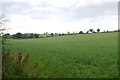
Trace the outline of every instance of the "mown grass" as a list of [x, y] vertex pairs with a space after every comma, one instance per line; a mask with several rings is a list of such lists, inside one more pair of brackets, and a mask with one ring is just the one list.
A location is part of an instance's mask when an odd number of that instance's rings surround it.
[[38, 61], [40, 67], [37, 70], [37, 72], [40, 72], [38, 78], [113, 78], [117, 77], [118, 73], [117, 67], [118, 53], [118, 34], [117, 32], [115, 33], [104, 33], [86, 34], [70, 35], [55, 37], [44, 38], [34, 39], [9, 39], [7, 42], [6, 47], [11, 50], [11, 51], [16, 53], [20, 51], [21, 51], [24, 53], [28, 52], [29, 54], [30, 52], [30, 62], [29, 66], [33, 65], [32, 63], [36, 61]]

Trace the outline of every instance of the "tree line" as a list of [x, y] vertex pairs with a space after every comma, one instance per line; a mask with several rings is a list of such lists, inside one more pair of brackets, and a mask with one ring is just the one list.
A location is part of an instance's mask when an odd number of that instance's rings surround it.
[[[3, 37], [8, 38], [20, 39], [24, 39], [35, 38], [39, 38], [52, 37], [58, 36], [71, 35], [81, 34], [95, 33], [101, 33], [100, 32], [100, 29], [97, 29], [96, 32], [92, 29], [90, 29], [85, 33], [83, 31], [79, 31], [78, 33], [73, 32], [75, 33], [69, 33], [71, 32], [65, 33], [61, 33], [57, 34], [59, 33], [54, 33], [48, 34], [47, 32], [43, 34], [31, 33], [24, 33], [24, 34], [19, 32], [15, 34], [11, 35], [8, 33], [4, 34]], [[105, 31], [101, 32], [102, 33], [115, 32], [120, 32], [120, 29], [112, 31], [110, 31], [106, 30], [108, 31]]]
[[39, 34], [29, 33], [21, 34], [23, 33], [18, 32], [18, 33], [11, 35], [8, 33], [4, 34], [3, 36], [6, 38], [12, 38], [21, 39], [34, 38], [38, 38], [39, 36]]

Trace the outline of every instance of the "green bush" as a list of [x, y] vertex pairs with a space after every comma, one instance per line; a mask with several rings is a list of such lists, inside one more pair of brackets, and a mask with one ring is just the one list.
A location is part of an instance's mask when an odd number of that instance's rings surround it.
[[28, 62], [29, 56], [29, 54], [23, 55], [22, 56], [22, 52], [18, 53], [17, 56], [16, 56], [10, 53], [12, 52], [5, 50], [2, 52], [2, 77], [5, 78], [26, 78], [31, 77], [29, 78], [33, 77], [32, 78], [37, 76], [37, 73], [33, 72], [35, 71], [36, 68], [37, 70], [38, 64], [37, 62], [35, 63], [34, 64], [30, 69], [28, 66], [28, 64], [29, 60]]

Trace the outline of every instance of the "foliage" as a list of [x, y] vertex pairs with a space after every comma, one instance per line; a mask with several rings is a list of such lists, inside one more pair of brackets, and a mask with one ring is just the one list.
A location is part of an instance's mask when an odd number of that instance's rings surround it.
[[118, 29], [118, 32], [120, 32], [120, 29]]
[[108, 30], [105, 32], [110, 32]]
[[20, 39], [21, 37], [22, 39], [22, 33], [18, 32], [19, 33], [16, 33], [15, 37]]
[[5, 38], [10, 38], [10, 34], [8, 33], [7, 33], [2, 36]]
[[9, 18], [8, 20], [4, 14], [1, 14], [0, 17], [0, 35], [4, 34], [4, 31], [8, 29], [4, 27], [9, 21], [10, 23]]
[[89, 33], [89, 31], [85, 32], [88, 33]]
[[[3, 14], [0, 15], [0, 40], [2, 43], [0, 43], [0, 45], [2, 45], [5, 44], [6, 36], [2, 36], [4, 34], [4, 31], [6, 31], [7, 30], [7, 28], [5, 28], [5, 25], [9, 22], [10, 22], [9, 19], [6, 18], [6, 16]], [[4, 48], [4, 46], [2, 46], [2, 48]], [[1, 47], [1, 46], [0, 46]]]
[[100, 32], [100, 29], [97, 29], [97, 32]]
[[61, 36], [61, 34], [58, 35]]
[[80, 31], [79, 34], [82, 34], [83, 32], [84, 31]]
[[14, 33], [13, 38], [20, 39], [34, 38], [39, 38], [39, 34], [27, 33], [23, 34], [19, 32], [15, 34]]
[[[13, 55], [14, 54], [9, 51], [5, 50], [2, 52], [2, 60], [3, 58], [2, 62], [3, 60], [2, 65], [2, 74], [3, 78], [16, 78], [14, 77], [19, 78], [25, 78], [32, 77], [36, 77], [37, 75], [38, 74], [33, 71], [36, 69], [37, 69], [38, 65], [38, 63], [36, 63], [32, 66], [31, 70], [28, 65], [29, 60], [28, 62], [29, 56], [29, 54], [24, 55], [26, 56], [22, 55], [22, 52], [18, 53], [17, 56]], [[36, 74], [36, 76], [34, 75]]]
[[53, 36], [53, 33], [51, 33], [51, 36]]
[[93, 29], [89, 29], [89, 30], [92, 34], [94, 31]]
[[39, 35], [38, 34], [34, 34], [35, 38], [39, 38]]
[[70, 33], [69, 31], [68, 34]]
[[62, 35], [65, 35], [63, 32]]

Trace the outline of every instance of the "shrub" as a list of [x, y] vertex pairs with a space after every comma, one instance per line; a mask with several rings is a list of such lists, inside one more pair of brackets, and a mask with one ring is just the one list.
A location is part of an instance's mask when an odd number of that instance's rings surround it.
[[97, 32], [100, 32], [100, 29], [97, 29]]
[[59, 34], [60, 37], [62, 34]]
[[82, 34], [83, 32], [84, 31], [80, 31], [79, 34]]
[[53, 33], [51, 33], [51, 36], [53, 36]]
[[38, 74], [34, 72], [35, 70], [36, 68], [37, 70], [38, 63], [37, 62], [33, 64], [35, 65], [33, 65], [31, 70], [28, 66], [28, 64], [29, 54], [23, 55], [22, 56], [22, 52], [18, 53], [17, 56], [16, 56], [10, 53], [12, 52], [6, 50], [2, 52], [2, 60], [3, 58], [2, 63], [2, 77], [5, 78], [21, 78], [36, 77], [37, 75]]

